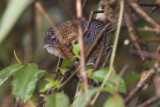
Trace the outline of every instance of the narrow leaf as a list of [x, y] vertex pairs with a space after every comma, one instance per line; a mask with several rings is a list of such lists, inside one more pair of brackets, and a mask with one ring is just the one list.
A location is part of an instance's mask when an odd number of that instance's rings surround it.
[[50, 79], [45, 79], [49, 82], [40, 90], [40, 92], [44, 92], [48, 90], [49, 90], [54, 87], [59, 88], [61, 84], [60, 84], [58, 80], [54, 81]]
[[69, 107], [69, 99], [68, 98], [65, 94], [61, 93], [55, 93], [57, 94], [53, 94], [51, 95], [46, 97], [45, 99], [46, 103], [46, 107]]
[[23, 103], [28, 101], [31, 97], [35, 89], [38, 79], [38, 68], [36, 64], [27, 64], [29, 65], [25, 65], [20, 71], [16, 73], [12, 82], [12, 90], [13, 96], [17, 99], [19, 97], [21, 98], [21, 102], [23, 102]]
[[16, 65], [12, 65], [0, 71], [0, 86], [11, 76], [12, 76], [17, 72], [25, 66], [20, 64], [14, 64]]
[[0, 25], [0, 44], [14, 25], [20, 16], [20, 15], [24, 10], [30, 1], [31, 0], [20, 0], [22, 1], [18, 0], [9, 0], [8, 6], [7, 7], [3, 15], [2, 16], [1, 20], [0, 21], [1, 22]]

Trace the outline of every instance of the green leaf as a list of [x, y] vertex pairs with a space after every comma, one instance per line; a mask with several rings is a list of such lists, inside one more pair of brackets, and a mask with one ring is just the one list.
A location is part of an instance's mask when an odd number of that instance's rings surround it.
[[40, 88], [40, 92], [46, 92], [46, 91], [51, 89], [51, 88], [55, 86], [56, 85], [51, 82], [50, 82], [48, 83], [41, 89]]
[[46, 107], [69, 107], [69, 100], [67, 96], [65, 94], [61, 93], [58, 93], [50, 95], [45, 98], [46, 103]]
[[75, 101], [73, 104], [74, 107], [86, 107], [88, 103], [88, 102], [99, 89], [100, 88], [94, 88], [90, 90], [86, 93], [84, 94], [83, 94], [76, 100]]
[[18, 70], [20, 71], [16, 73], [12, 82], [12, 90], [13, 96], [17, 99], [19, 97], [21, 98], [21, 102], [23, 103], [28, 101], [31, 97], [35, 89], [38, 79], [38, 74], [39, 74], [37, 65], [33, 63], [34, 64], [28, 64], [24, 66], [21, 70]]
[[[109, 88], [115, 91], [116, 86], [118, 81], [119, 81], [119, 76], [117, 75], [111, 75], [107, 83], [106, 82], [106, 87], [104, 88]], [[124, 80], [122, 79], [121, 79], [119, 87], [119, 90], [118, 91], [122, 93], [126, 94], [126, 85]]]
[[117, 94], [113, 95], [115, 96], [109, 97], [104, 106], [105, 107], [125, 107], [124, 104], [124, 102], [121, 96]]
[[[102, 69], [97, 71], [93, 73], [89, 76], [91, 78], [97, 82], [102, 82], [107, 74], [109, 70], [109, 68], [107, 67], [106, 67], [102, 68]], [[109, 90], [113, 89], [111, 90], [115, 91], [116, 85], [119, 80], [119, 76], [115, 74], [112, 74], [109, 78], [106, 84], [106, 87], [104, 88], [108, 88]], [[119, 87], [119, 90], [117, 91], [124, 93], [126, 93], [126, 85], [124, 80], [122, 79], [121, 79]]]
[[59, 67], [59, 69], [64, 76], [65, 72], [69, 70], [70, 69]]
[[23, 1], [15, 0], [9, 0], [8, 6], [7, 7], [5, 11], [2, 16], [1, 20], [0, 21], [1, 22], [0, 25], [0, 44], [12, 28], [20, 16], [21, 14], [27, 6], [30, 1], [31, 0], [21, 0]]
[[96, 81], [96, 82], [103, 81], [105, 77], [109, 71], [109, 68], [107, 67], [106, 67], [102, 68], [102, 69], [95, 72], [90, 75], [89, 77]]
[[23, 69], [24, 65], [18, 64], [14, 64], [16, 65], [12, 65], [0, 71], [0, 86], [11, 76], [12, 76], [17, 72], [22, 69]]
[[49, 82], [40, 90], [40, 92], [44, 92], [53, 88], [53, 87], [58, 88], [61, 86], [61, 85], [58, 80], [54, 81], [50, 79], [47, 78], [46, 80]]
[[78, 58], [80, 59], [80, 56], [79, 55], [80, 49], [78, 44], [73, 44], [73, 53], [76, 55], [73, 57]]

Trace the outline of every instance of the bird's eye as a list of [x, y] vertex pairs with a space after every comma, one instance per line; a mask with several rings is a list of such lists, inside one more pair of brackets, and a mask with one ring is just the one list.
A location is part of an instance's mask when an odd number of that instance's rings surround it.
[[52, 42], [56, 42], [57, 38], [56, 40], [56, 37], [53, 37], [52, 40]]
[[101, 8], [104, 9], [105, 7], [105, 5], [101, 5]]

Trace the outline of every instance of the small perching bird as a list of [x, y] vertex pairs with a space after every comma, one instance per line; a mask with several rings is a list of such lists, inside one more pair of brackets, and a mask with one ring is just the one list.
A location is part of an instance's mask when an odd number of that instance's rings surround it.
[[[49, 53], [54, 54], [54, 55], [64, 59], [68, 59], [74, 61], [76, 60], [72, 51], [72, 45], [76, 43], [77, 43], [77, 39], [79, 34], [78, 33], [78, 21], [76, 20], [71, 20], [73, 21], [68, 21], [55, 25], [56, 29], [55, 31], [54, 28], [50, 27], [47, 31], [44, 36], [44, 48], [46, 48]], [[98, 20], [92, 19], [88, 30], [84, 35], [84, 39], [83, 37], [84, 43], [84, 47], [85, 53], [86, 53], [92, 44], [95, 40], [99, 33], [104, 27], [107, 23], [107, 22], [100, 21]], [[116, 28], [111, 27], [103, 34], [106, 36], [110, 35], [110, 32], [114, 30]], [[82, 25], [83, 30], [85, 30], [87, 28], [88, 24], [88, 20], [86, 21], [84, 21]], [[99, 49], [97, 49], [96, 48], [97, 54]], [[92, 56], [94, 56], [93, 54]], [[62, 40], [59, 40], [60, 39]], [[66, 49], [67, 48], [69, 49]]]

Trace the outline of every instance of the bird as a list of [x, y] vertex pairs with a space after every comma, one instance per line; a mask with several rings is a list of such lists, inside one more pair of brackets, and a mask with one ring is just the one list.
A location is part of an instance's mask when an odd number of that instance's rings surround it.
[[[73, 44], [77, 43], [78, 35], [79, 35], [78, 30], [78, 20], [70, 20], [72, 21], [68, 21], [56, 24], [54, 27], [51, 27], [45, 32], [44, 37], [44, 48], [46, 48], [49, 53], [53, 54], [58, 57], [65, 59], [72, 60], [70, 61], [74, 61], [78, 60], [74, 57], [73, 51], [72, 53]], [[90, 25], [88, 31], [84, 33], [83, 38], [83, 42], [84, 50], [85, 54], [91, 46], [92, 44], [96, 39], [99, 33], [104, 27], [108, 22], [100, 21], [101, 20], [92, 19], [90, 23]], [[93, 53], [92, 58], [89, 58], [89, 60], [93, 60], [97, 55], [100, 49], [101, 44], [100, 46], [99, 44]], [[110, 31], [111, 33], [115, 28], [114, 26], [110, 26], [103, 35], [108, 36], [110, 35]], [[83, 31], [86, 29], [89, 23], [89, 20], [84, 20], [82, 23], [82, 27]]]

